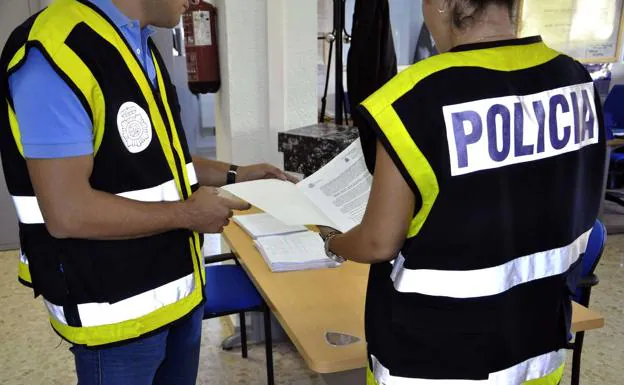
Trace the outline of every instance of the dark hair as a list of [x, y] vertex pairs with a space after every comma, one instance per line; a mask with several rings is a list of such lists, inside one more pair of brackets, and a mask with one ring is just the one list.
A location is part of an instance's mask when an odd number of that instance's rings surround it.
[[450, 3], [452, 3], [452, 18], [454, 26], [459, 29], [463, 29], [470, 23], [475, 21], [490, 5], [496, 5], [509, 8], [510, 18], [513, 14], [516, 6], [516, 0], [446, 0]]

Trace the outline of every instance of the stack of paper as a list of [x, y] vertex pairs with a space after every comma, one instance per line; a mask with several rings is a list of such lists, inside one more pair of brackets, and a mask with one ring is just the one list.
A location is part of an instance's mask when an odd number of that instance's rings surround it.
[[307, 231], [306, 227], [299, 225], [287, 225], [267, 213], [257, 213], [259, 214], [242, 215], [234, 216], [233, 221], [241, 227], [251, 238], [256, 239], [262, 237], [276, 235], [288, 234]]
[[283, 235], [260, 237], [254, 241], [257, 248], [272, 272], [278, 272], [338, 267], [338, 264], [326, 257], [324, 249], [324, 243], [318, 234], [310, 231], [306, 231]]

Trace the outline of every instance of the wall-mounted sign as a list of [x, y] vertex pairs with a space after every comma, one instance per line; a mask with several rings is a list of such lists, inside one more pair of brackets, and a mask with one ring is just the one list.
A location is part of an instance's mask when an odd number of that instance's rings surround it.
[[594, 63], [613, 62], [621, 60], [624, 26], [623, 10], [624, 0], [520, 0], [518, 11], [518, 33], [520, 37], [540, 35], [549, 46], [581, 61], [587, 63]]

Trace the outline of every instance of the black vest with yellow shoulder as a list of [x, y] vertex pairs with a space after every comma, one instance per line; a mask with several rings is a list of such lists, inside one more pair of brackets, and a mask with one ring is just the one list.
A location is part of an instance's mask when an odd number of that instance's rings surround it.
[[366, 333], [371, 355], [371, 370], [379, 384], [458, 384], [471, 379], [470, 384], [556, 384], [562, 375], [571, 316], [570, 294], [601, 202], [606, 146], [599, 100], [588, 72], [574, 60], [547, 47], [538, 37], [462, 46], [416, 64], [404, 71], [363, 103], [361, 109], [417, 197], [418, 206], [401, 253], [395, 261], [371, 267], [366, 314]]
[[[0, 147], [6, 180], [19, 217], [21, 250], [19, 279], [32, 287], [36, 295], [42, 295], [50, 314], [51, 323], [56, 332], [72, 343], [89, 346], [103, 346], [131, 340], [163, 328], [184, 317], [203, 303], [204, 274], [201, 251], [202, 239], [198, 234], [182, 229], [140, 239], [113, 241], [53, 238], [47, 230], [27, 170], [20, 139], [20, 130], [8, 86], [8, 77], [20, 68], [32, 47], [38, 48], [56, 71], [73, 90], [93, 122], [94, 162], [90, 183], [94, 189], [142, 202], [172, 202], [187, 199], [197, 187], [197, 179], [182, 127], [176, 93], [155, 45], [150, 45], [157, 73], [157, 86], [153, 85], [122, 35], [105, 15], [87, 1], [59, 0], [17, 28], [9, 39], [1, 58], [0, 81]], [[37, 95], [44, 98], [55, 95]]]

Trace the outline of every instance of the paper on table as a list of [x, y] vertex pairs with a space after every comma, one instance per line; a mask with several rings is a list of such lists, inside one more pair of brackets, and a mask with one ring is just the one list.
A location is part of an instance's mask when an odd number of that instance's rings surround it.
[[325, 253], [324, 248], [324, 244], [320, 236], [314, 232], [308, 231], [309, 232], [298, 233], [285, 236], [271, 236], [258, 239], [256, 243], [262, 246], [263, 250], [272, 263], [304, 263], [314, 261], [323, 261], [330, 262]]
[[302, 232], [277, 236], [260, 237], [253, 242], [272, 272], [280, 272], [338, 267], [338, 264], [327, 257], [324, 250], [324, 243], [318, 234], [310, 231]]
[[286, 225], [281, 221], [266, 213], [257, 213], [259, 214], [239, 215], [232, 217], [233, 221], [243, 228], [251, 237], [255, 239], [261, 237], [267, 236], [288, 234], [307, 231], [306, 227], [299, 225]]
[[246, 201], [264, 211], [287, 225], [302, 225], [311, 224], [335, 227], [335, 223], [330, 219], [311, 202], [298, 188], [295, 184], [284, 181], [267, 179], [234, 184], [222, 187], [226, 191]]
[[309, 177], [295, 185], [288, 182], [273, 180], [263, 180], [233, 184], [222, 188], [228, 192], [244, 200], [268, 213], [288, 225], [322, 225], [332, 227], [342, 232], [346, 232], [360, 223], [364, 214], [370, 192], [372, 178], [367, 170], [360, 144], [358, 139], [325, 166]]

